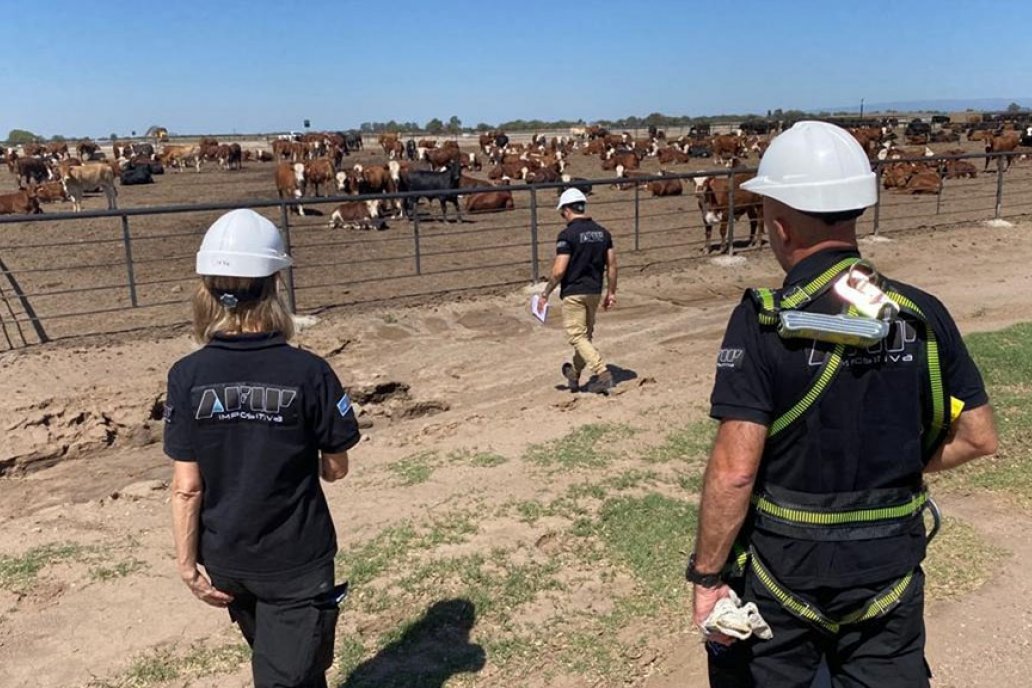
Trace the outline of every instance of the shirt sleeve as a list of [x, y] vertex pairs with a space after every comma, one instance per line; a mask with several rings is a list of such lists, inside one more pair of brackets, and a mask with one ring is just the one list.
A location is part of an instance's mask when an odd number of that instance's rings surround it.
[[313, 427], [318, 448], [325, 453], [340, 453], [348, 450], [357, 444], [361, 437], [352, 402], [332, 368], [324, 361], [314, 385]]
[[567, 232], [563, 231], [558, 236], [556, 244], [556, 255], [570, 255], [574, 250]]
[[988, 403], [989, 399], [982, 376], [970, 355], [955, 322], [943, 304], [933, 297], [934, 310], [937, 333], [940, 339], [940, 354], [942, 358], [944, 375], [948, 394], [963, 402], [965, 410], [973, 409]]
[[769, 426], [774, 408], [771, 370], [765, 359], [762, 338], [756, 312], [749, 301], [743, 300], [732, 313], [717, 357], [715, 381], [711, 397], [710, 417], [720, 420], [743, 420]]
[[164, 453], [173, 460], [195, 462], [197, 458], [193, 448], [193, 427], [191, 410], [189, 404], [189, 392], [176, 367], [169, 371], [163, 417], [164, 426], [163, 439]]

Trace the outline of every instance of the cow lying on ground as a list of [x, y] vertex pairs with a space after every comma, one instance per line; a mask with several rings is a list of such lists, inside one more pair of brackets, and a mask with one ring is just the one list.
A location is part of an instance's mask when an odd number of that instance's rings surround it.
[[40, 202], [46, 202], [67, 201], [68, 197], [63, 185], [60, 181], [53, 181], [32, 186], [28, 188], [29, 193], [33, 196]]
[[399, 191], [406, 192], [428, 192], [425, 194], [412, 197], [406, 197], [404, 201], [405, 215], [411, 219], [415, 210], [420, 197], [432, 198], [436, 196], [440, 203], [443, 219], [447, 221], [447, 202], [452, 203], [455, 208], [458, 220], [462, 220], [457, 193], [438, 193], [459, 189], [461, 180], [461, 168], [459, 164], [452, 163], [447, 171], [437, 172], [405, 170], [400, 173], [399, 186]]
[[965, 160], [946, 160], [942, 168], [942, 176], [947, 179], [968, 178], [977, 178], [977, 169], [975, 165]]
[[23, 189], [16, 192], [0, 194], [0, 214], [41, 214], [42, 212], [36, 197], [27, 190]]
[[655, 180], [648, 184], [648, 188], [654, 197], [677, 196], [683, 194], [683, 186], [680, 179], [672, 178], [671, 179]]
[[351, 201], [340, 204], [332, 213], [329, 223], [330, 228], [363, 229], [371, 229], [384, 230], [389, 228], [383, 217], [383, 202], [379, 200], [369, 200], [367, 201]]
[[73, 212], [82, 212], [82, 201], [86, 192], [101, 191], [105, 194], [109, 211], [117, 208], [116, 198], [117, 190], [114, 184], [115, 175], [110, 165], [103, 163], [89, 163], [79, 166], [74, 166], [67, 169], [66, 175], [62, 180], [66, 192], [73, 205]]
[[512, 193], [506, 190], [482, 192], [469, 195], [465, 202], [467, 212], [472, 213], [480, 213], [497, 212], [514, 209], [514, 203]]

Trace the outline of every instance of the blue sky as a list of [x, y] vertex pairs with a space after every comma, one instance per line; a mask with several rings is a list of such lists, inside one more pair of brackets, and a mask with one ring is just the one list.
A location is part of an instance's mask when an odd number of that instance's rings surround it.
[[180, 133], [223, 133], [299, 129], [306, 116], [317, 129], [346, 129], [371, 120], [418, 121], [457, 115], [467, 124], [523, 118], [592, 120], [653, 112], [696, 115], [795, 108], [806, 109], [866, 103], [956, 98], [1032, 96], [1032, 46], [1005, 19], [1027, 17], [1027, 3], [1017, 0], [972, 3], [953, 0], [769, 1], [700, 2], [668, 0], [641, 2], [467, 2], [228, 0], [149, 2], [47, 0], [14, 4], [5, 13], [4, 38], [0, 43], [0, 138], [17, 126], [43, 135], [104, 136], [160, 124]]

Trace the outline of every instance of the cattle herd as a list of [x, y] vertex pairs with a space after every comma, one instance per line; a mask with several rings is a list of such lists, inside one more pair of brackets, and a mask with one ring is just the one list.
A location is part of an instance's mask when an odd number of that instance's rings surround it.
[[[312, 133], [273, 140], [268, 147], [244, 150], [241, 145], [204, 137], [194, 144], [165, 144], [159, 151], [150, 143], [112, 141], [112, 157], [107, 157], [96, 142], [29, 144], [0, 150], [0, 155], [17, 181], [18, 191], [0, 195], [0, 214], [41, 213], [41, 203], [70, 202], [74, 211], [81, 211], [84, 193], [103, 192], [109, 209], [117, 207], [116, 179], [122, 186], [152, 183], [155, 175], [192, 169], [199, 174], [206, 162], [225, 170], [239, 170], [248, 162], [272, 164], [276, 193], [303, 216], [305, 200], [330, 195], [356, 195], [364, 198], [340, 204], [330, 214], [329, 227], [386, 229], [388, 219], [413, 218], [420, 198], [437, 199], [446, 220], [450, 203], [460, 221], [464, 210], [471, 214], [512, 210], [515, 206], [512, 193], [504, 187], [511, 182], [552, 185], [558, 193], [572, 186], [591, 194], [592, 181], [566, 172], [573, 155], [597, 158], [601, 176], [618, 178], [617, 189], [641, 188], [658, 197], [683, 195], [683, 179], [671, 175], [670, 167], [701, 160], [734, 168], [747, 165], [751, 157], [761, 158], [775, 133], [753, 134], [740, 130], [711, 135], [708, 128], [694, 129], [675, 139], [651, 126], [645, 138], [594, 126], [571, 128], [568, 135], [547, 137], [535, 134], [526, 142], [513, 142], [503, 130], [480, 134], [477, 151], [463, 150], [457, 140], [404, 138], [396, 133], [383, 133], [376, 138], [381, 161], [349, 164], [346, 158], [364, 148], [361, 136], [339, 132]], [[895, 123], [847, 129], [880, 165], [883, 187], [913, 194], [940, 193], [943, 179], [977, 176], [977, 167], [962, 159], [922, 161], [933, 153], [926, 145], [960, 141], [961, 131], [911, 123], [902, 132], [904, 147], [898, 147]], [[762, 243], [762, 205], [759, 198], [739, 187], [753, 175], [740, 173], [729, 176], [693, 176], [694, 192], [705, 227], [708, 250], [714, 225], [720, 225], [720, 250], [726, 248], [728, 215], [750, 219], [750, 243]], [[991, 153], [1007, 153], [1032, 144], [1032, 128], [1018, 129], [1006, 124], [996, 130], [972, 129], [966, 132], [968, 140], [984, 140], [987, 170]], [[651, 157], [660, 165], [659, 176], [641, 171], [641, 163]], [[963, 155], [964, 149], [945, 150], [944, 155]]]

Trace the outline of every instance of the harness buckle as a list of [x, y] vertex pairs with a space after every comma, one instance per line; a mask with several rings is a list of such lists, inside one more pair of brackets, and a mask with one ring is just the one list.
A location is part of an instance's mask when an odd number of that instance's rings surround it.
[[860, 315], [867, 318], [882, 320], [891, 320], [897, 317], [901, 307], [882, 290], [883, 278], [868, 261], [860, 261], [849, 268], [843, 276], [835, 282], [834, 290], [841, 298], [855, 308]]

